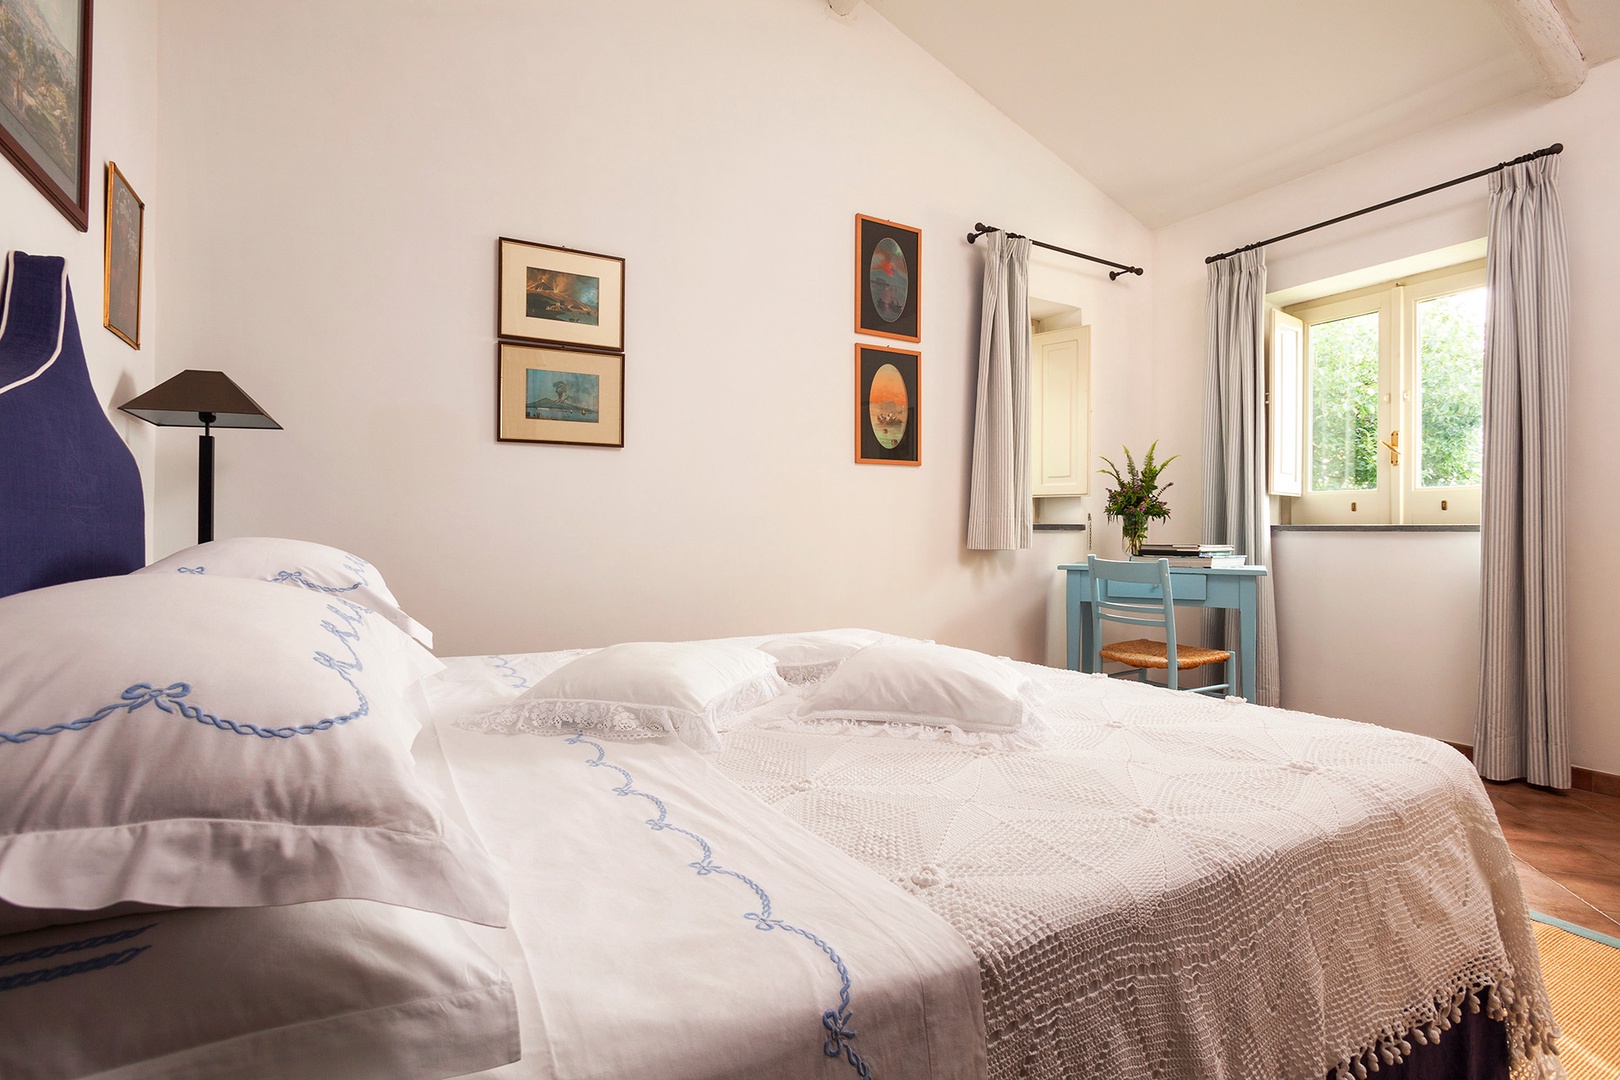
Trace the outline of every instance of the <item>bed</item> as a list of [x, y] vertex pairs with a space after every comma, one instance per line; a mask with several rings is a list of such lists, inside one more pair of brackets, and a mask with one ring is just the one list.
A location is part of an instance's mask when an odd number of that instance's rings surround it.
[[271, 539], [221, 541], [142, 567], [139, 479], [89, 388], [62, 261], [11, 255], [0, 329], [0, 780], [0, 1075], [11, 1077], [687, 1078], [731, 1077], [1560, 1077], [1550, 1012], [1512, 863], [1477, 775], [1445, 745], [1377, 727], [1170, 693], [857, 630], [439, 660], [371, 563], [321, 545]]

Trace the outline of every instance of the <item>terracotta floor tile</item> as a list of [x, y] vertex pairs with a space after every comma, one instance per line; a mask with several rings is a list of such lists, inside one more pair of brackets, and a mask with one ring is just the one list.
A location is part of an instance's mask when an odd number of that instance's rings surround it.
[[1604, 876], [1598, 873], [1542, 872], [1547, 876], [1591, 906], [1613, 919], [1620, 920], [1620, 877], [1613, 875]]
[[1523, 783], [1486, 784], [1530, 906], [1537, 911], [1609, 934], [1620, 932], [1620, 799], [1582, 791], [1558, 793], [1532, 788]]
[[1614, 821], [1620, 826], [1620, 798], [1578, 790], [1572, 790], [1567, 794], [1570, 799]]
[[1552, 879], [1519, 862], [1519, 876], [1527, 904], [1532, 910], [1604, 933], [1620, 936], [1620, 923], [1600, 912]]
[[1592, 843], [1545, 839], [1510, 835], [1504, 830], [1514, 855], [1538, 870], [1556, 878], [1563, 873], [1588, 874], [1620, 882], [1620, 843], [1598, 846]]

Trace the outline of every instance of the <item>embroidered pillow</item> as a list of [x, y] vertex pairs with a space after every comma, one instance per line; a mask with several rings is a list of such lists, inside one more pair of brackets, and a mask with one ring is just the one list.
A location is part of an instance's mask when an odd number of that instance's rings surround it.
[[[444, 818], [436, 798], [417, 780], [405, 736], [419, 721], [406, 691], [440, 664], [381, 616], [346, 598], [241, 579], [178, 574], [133, 574], [71, 583], [0, 598], [0, 900], [24, 908], [96, 911], [118, 903], [232, 908], [351, 897], [399, 904], [496, 925], [505, 920], [505, 897], [488, 857], [476, 841]], [[9, 914], [0, 904], [0, 933]]]
[[699, 750], [719, 749], [718, 725], [722, 719], [770, 700], [786, 689], [772, 657], [748, 645], [714, 642], [664, 643], [624, 643], [588, 653], [552, 672], [511, 703], [463, 725], [476, 730], [511, 733], [568, 734], [579, 731], [610, 739], [642, 739], [673, 736]]
[[834, 673], [806, 692], [802, 701], [783, 717], [759, 717], [760, 724], [805, 730], [934, 739], [1011, 748], [1039, 745], [1048, 729], [1036, 713], [1037, 685], [1010, 661], [967, 650], [930, 643], [869, 646], [851, 655]]
[[850, 628], [800, 633], [775, 637], [757, 647], [776, 658], [778, 672], [787, 683], [795, 685], [813, 684], [827, 677], [846, 659], [861, 649], [874, 644], [918, 643], [914, 640], [871, 630]]
[[276, 538], [245, 537], [219, 540], [187, 548], [135, 572], [139, 573], [173, 573], [262, 579], [352, 601], [376, 611], [427, 647], [432, 648], [432, 633], [404, 612], [374, 566], [357, 556], [316, 542]]
[[130, 1080], [171, 1080], [176, 1077], [249, 1080], [271, 1077], [443, 1077], [487, 1069], [518, 1059], [520, 1050], [514, 990], [500, 966], [476, 944], [463, 925], [446, 917], [361, 901], [337, 900], [273, 908], [195, 909], [110, 919], [0, 939], [0, 1074], [11, 1080], [55, 1080], [92, 1075]]

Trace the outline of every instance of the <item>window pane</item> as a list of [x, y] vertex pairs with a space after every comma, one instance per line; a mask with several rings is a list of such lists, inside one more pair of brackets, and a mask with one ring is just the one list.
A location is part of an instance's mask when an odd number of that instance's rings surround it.
[[1419, 485], [1423, 487], [1477, 486], [1481, 481], [1483, 353], [1486, 291], [1481, 287], [1420, 302], [1417, 306], [1421, 420]]
[[1309, 326], [1312, 425], [1311, 488], [1315, 491], [1371, 490], [1377, 487], [1379, 339], [1379, 314], [1371, 313]]

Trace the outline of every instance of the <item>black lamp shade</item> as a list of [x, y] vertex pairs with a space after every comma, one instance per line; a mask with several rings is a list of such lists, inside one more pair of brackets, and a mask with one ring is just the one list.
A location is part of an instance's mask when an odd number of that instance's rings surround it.
[[280, 425], [230, 379], [220, 371], [185, 370], [121, 406], [120, 410], [159, 426], [170, 426], [280, 429]]
[[280, 429], [280, 425], [230, 379], [219, 371], [185, 370], [121, 406], [121, 410], [155, 425], [204, 428], [204, 432], [199, 438], [198, 517], [198, 543], [205, 543], [213, 540], [214, 438], [211, 427]]

